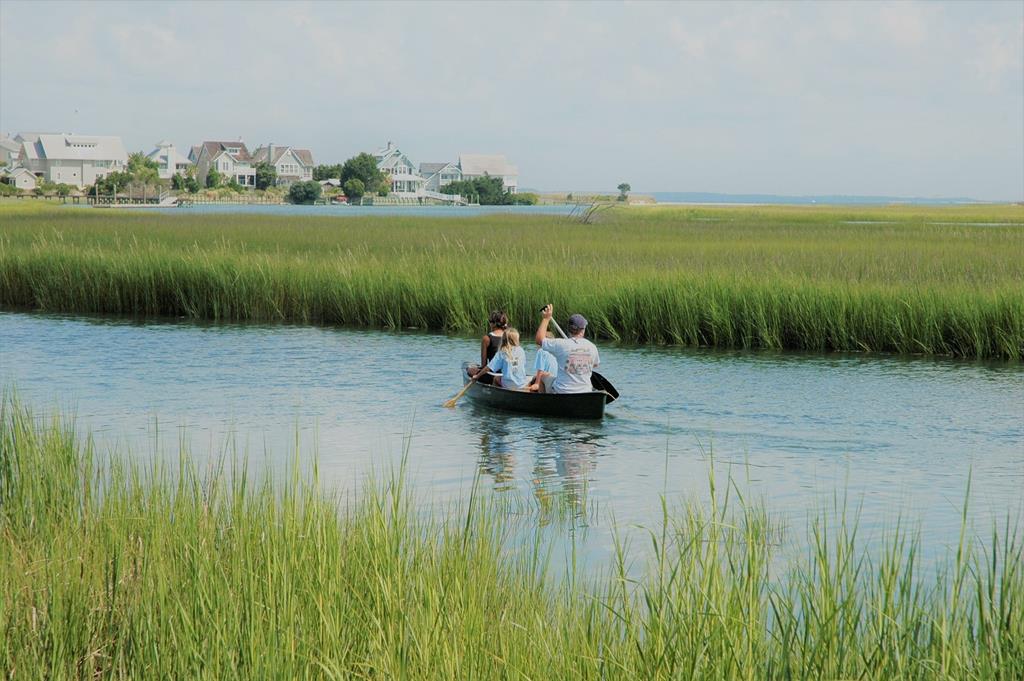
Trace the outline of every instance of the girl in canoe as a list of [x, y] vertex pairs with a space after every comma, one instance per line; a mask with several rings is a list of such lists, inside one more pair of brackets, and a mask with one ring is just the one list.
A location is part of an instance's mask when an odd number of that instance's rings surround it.
[[519, 342], [519, 332], [515, 329], [510, 327], [505, 329], [501, 347], [484, 367], [478, 369], [474, 375], [483, 378], [488, 371], [502, 374], [498, 376], [492, 376], [493, 384], [500, 387], [513, 390], [521, 390], [527, 388], [526, 362], [525, 353]]
[[[490, 331], [481, 340], [481, 357], [480, 364], [467, 366], [467, 372], [471, 377], [479, 373], [482, 367], [484, 369], [502, 346], [508, 324], [507, 314], [501, 310], [495, 310], [490, 313], [489, 320]], [[492, 378], [488, 373], [481, 376], [478, 382], [488, 384], [492, 383]]]

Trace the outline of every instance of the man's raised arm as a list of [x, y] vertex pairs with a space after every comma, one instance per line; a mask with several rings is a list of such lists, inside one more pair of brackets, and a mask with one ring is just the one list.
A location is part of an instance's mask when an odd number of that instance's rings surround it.
[[547, 334], [547, 328], [553, 313], [553, 306], [549, 304], [542, 309], [542, 318], [535, 335], [535, 339], [537, 346], [542, 346]]

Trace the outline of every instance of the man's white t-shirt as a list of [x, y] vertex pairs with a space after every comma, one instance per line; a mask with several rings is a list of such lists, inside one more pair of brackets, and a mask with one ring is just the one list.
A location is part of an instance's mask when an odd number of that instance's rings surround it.
[[584, 337], [574, 339], [545, 339], [541, 347], [554, 356], [558, 364], [558, 373], [552, 384], [552, 390], [556, 393], [579, 393], [592, 391], [591, 376], [593, 369], [599, 366], [599, 355], [596, 346]]

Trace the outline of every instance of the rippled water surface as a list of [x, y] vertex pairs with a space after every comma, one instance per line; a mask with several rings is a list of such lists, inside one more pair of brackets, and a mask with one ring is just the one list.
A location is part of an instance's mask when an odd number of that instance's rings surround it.
[[182, 440], [201, 458], [223, 451], [231, 440], [252, 459], [276, 465], [288, 461], [298, 436], [303, 460], [318, 456], [322, 477], [345, 488], [355, 488], [368, 472], [398, 459], [409, 436], [408, 467], [417, 492], [438, 501], [462, 496], [479, 473], [482, 484], [539, 506], [554, 498], [581, 513], [590, 530], [576, 538], [583, 558], [608, 557], [612, 513], [616, 523], [653, 525], [658, 521], [660, 493], [672, 500], [706, 498], [711, 456], [719, 477], [731, 471], [747, 494], [767, 499], [770, 508], [800, 531], [809, 512], [831, 505], [834, 492], [845, 492], [852, 508], [860, 505], [865, 532], [891, 526], [899, 513], [913, 521], [930, 552], [956, 543], [969, 473], [972, 478], [969, 514], [973, 528], [985, 536], [994, 521], [1020, 521], [1024, 483], [1024, 365], [934, 359], [602, 347], [602, 371], [623, 394], [602, 423], [573, 422], [488, 412], [465, 402], [450, 411], [440, 405], [459, 389], [458, 365], [479, 351], [475, 340], [409, 332], [403, 334], [290, 326], [215, 325], [0, 313], [0, 380], [36, 410], [69, 409], [104, 443], [144, 457], [156, 450], [175, 453]]

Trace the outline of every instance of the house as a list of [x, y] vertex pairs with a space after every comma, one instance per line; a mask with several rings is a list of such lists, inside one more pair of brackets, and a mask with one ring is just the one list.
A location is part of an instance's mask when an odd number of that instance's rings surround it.
[[193, 164], [189, 159], [178, 152], [173, 143], [166, 141], [157, 142], [156, 148], [148, 154], [147, 158], [157, 163], [159, 176], [162, 179], [171, 179], [174, 174], [186, 175]]
[[10, 137], [4, 136], [0, 136], [0, 167], [13, 167], [18, 157], [20, 150], [20, 144]]
[[506, 190], [512, 193], [516, 193], [518, 184], [518, 169], [509, 163], [504, 155], [496, 154], [491, 155], [479, 154], [460, 154], [458, 164], [462, 175], [462, 179], [469, 180], [485, 176], [500, 177]]
[[113, 172], [123, 170], [127, 163], [128, 157], [120, 137], [112, 136], [92, 136], [63, 133], [21, 133], [14, 138], [20, 145], [18, 163], [38, 177], [54, 183], [63, 183], [82, 188]]
[[424, 178], [417, 174], [414, 163], [389, 140], [387, 146], [377, 151], [375, 155], [378, 167], [383, 173], [391, 177], [391, 191], [398, 196], [417, 196], [421, 194], [424, 188], [425, 182]]
[[277, 174], [276, 184], [288, 184], [299, 181], [312, 181], [314, 164], [311, 151], [307, 149], [298, 149], [288, 146], [269, 145], [268, 147], [258, 147], [253, 153], [253, 163], [259, 163], [268, 162], [268, 157]]
[[3, 178], [5, 182], [21, 190], [31, 190], [36, 188], [38, 183], [38, 178], [30, 171], [23, 167], [17, 167], [12, 170]]
[[462, 180], [463, 178], [461, 170], [456, 163], [450, 162], [442, 163], [421, 163], [419, 167], [419, 175], [425, 180], [425, 189], [429, 191], [439, 192], [442, 187], [453, 182]]
[[205, 186], [210, 169], [214, 168], [223, 176], [225, 183], [233, 180], [244, 187], [255, 187], [255, 164], [249, 151], [243, 141], [239, 138], [236, 142], [216, 141], [205, 141], [199, 145], [193, 146], [190, 152], [189, 159], [196, 166], [196, 179]]

